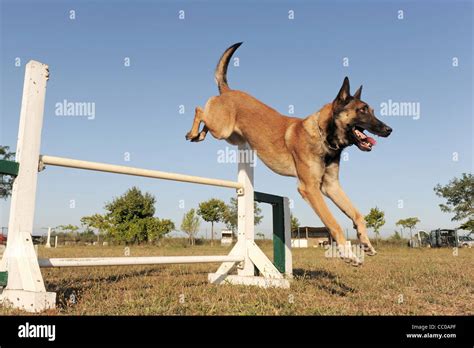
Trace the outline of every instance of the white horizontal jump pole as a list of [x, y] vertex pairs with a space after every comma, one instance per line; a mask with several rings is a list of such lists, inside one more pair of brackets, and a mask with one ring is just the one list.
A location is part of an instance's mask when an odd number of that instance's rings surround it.
[[130, 175], [144, 177], [176, 181], [215, 186], [238, 189], [242, 190], [243, 186], [241, 183], [232, 181], [208, 178], [153, 170], [124, 166], [79, 160], [46, 155], [42, 155], [40, 158], [40, 164], [48, 165], [72, 168], [105, 172]]
[[61, 258], [39, 259], [38, 258], [39, 266], [43, 268], [60, 267], [75, 267], [98, 266], [114, 266], [137, 265], [179, 264], [211, 263], [228, 262], [240, 262], [244, 260], [244, 256], [228, 255], [214, 255], [212, 256], [170, 256], [148, 257], [120, 257], [86, 258]]

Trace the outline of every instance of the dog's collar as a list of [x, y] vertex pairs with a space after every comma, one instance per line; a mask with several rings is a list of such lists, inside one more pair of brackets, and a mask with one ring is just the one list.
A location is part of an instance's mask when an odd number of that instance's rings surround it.
[[320, 138], [324, 140], [324, 141], [330, 149], [334, 151], [338, 151], [340, 149], [339, 145], [333, 146], [329, 143], [326, 137], [323, 137], [321, 128], [319, 124], [319, 114], [318, 112], [318, 117], [316, 121], [316, 124], [319, 132]]

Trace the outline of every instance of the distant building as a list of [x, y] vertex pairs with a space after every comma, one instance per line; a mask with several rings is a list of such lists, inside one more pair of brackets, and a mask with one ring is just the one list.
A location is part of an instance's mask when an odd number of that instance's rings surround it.
[[291, 236], [291, 243], [292, 247], [296, 248], [319, 247], [317, 246], [331, 245], [333, 241], [328, 229], [325, 227], [312, 227], [307, 226], [303, 227], [300, 227], [292, 231]]
[[231, 245], [233, 242], [233, 232], [230, 230], [222, 230], [221, 233], [221, 245]]

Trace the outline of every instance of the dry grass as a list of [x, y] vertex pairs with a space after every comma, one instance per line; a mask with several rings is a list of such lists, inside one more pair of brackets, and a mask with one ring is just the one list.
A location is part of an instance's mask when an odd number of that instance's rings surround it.
[[[43, 269], [47, 290], [57, 292], [58, 302], [57, 309], [43, 313], [49, 315], [457, 315], [474, 315], [472, 300], [474, 285], [473, 277], [474, 249], [463, 249], [454, 257], [451, 249], [409, 249], [405, 247], [380, 246], [377, 257], [367, 258], [363, 268], [354, 268], [339, 260], [325, 258], [321, 249], [294, 249], [295, 278], [290, 289], [263, 289], [251, 287], [207, 284], [207, 273], [216, 269], [219, 264], [187, 265]], [[131, 247], [131, 256], [160, 255], [187, 255], [226, 254], [229, 249], [221, 246], [211, 247], [207, 245], [188, 248], [167, 245], [163, 247]], [[39, 248], [40, 257], [123, 256], [124, 247], [71, 246], [54, 249]], [[0, 314], [23, 314], [17, 311], [0, 307]], [[263, 250], [271, 255], [271, 243], [264, 243]]]

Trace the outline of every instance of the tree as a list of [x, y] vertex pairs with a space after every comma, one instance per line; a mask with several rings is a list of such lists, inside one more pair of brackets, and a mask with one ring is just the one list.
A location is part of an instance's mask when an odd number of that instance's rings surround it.
[[412, 231], [420, 221], [419, 218], [415, 217], [412, 217], [405, 219], [405, 226], [410, 229], [410, 239], [412, 239]]
[[385, 213], [376, 207], [371, 209], [369, 213], [369, 214], [365, 216], [365, 220], [368, 228], [373, 228], [373, 230], [376, 235], [376, 240], [380, 237], [379, 232], [380, 228], [385, 224], [384, 214]]
[[200, 225], [199, 217], [196, 214], [195, 209], [191, 209], [186, 213], [184, 214], [183, 219], [181, 225], [181, 230], [187, 234], [188, 234], [189, 240], [190, 245], [195, 245], [195, 238], [196, 234], [199, 229]]
[[86, 227], [88, 229], [96, 229], [99, 237], [105, 235], [110, 227], [111, 224], [109, 220], [106, 216], [98, 214], [96, 214], [89, 216], [85, 216], [80, 219], [82, 225]]
[[113, 223], [117, 224], [134, 220], [135, 219], [141, 219], [154, 216], [155, 211], [154, 204], [156, 203], [156, 199], [149, 193], [143, 194], [137, 187], [133, 187], [128, 190], [121, 196], [106, 204], [105, 208], [108, 212], [108, 216], [112, 219]]
[[211, 199], [200, 203], [197, 213], [203, 220], [207, 222], [211, 222], [211, 245], [213, 245], [214, 239], [214, 223], [223, 221], [227, 213], [228, 215], [226, 204], [222, 200], [216, 199]]
[[[226, 213], [223, 220], [225, 223], [227, 228], [232, 231], [235, 236], [237, 230], [238, 220], [238, 202], [236, 198], [232, 197], [227, 207]], [[261, 214], [261, 210], [257, 202], [254, 202], [254, 224], [256, 225], [260, 224], [263, 218]]]
[[468, 230], [466, 231], [474, 232], [474, 219], [471, 219], [467, 221], [459, 226], [459, 229]]
[[403, 239], [403, 238], [398, 231], [395, 231], [394, 235], [393, 235], [389, 238], [393, 241], [399, 241]]
[[67, 225], [60, 225], [54, 228], [54, 230], [58, 231], [58, 232], [63, 234], [65, 238], [71, 239], [75, 241], [79, 240], [77, 239], [78, 235], [79, 227], [75, 225], [69, 224]]
[[405, 228], [409, 228], [410, 230], [410, 240], [412, 237], [412, 231], [420, 221], [419, 218], [415, 217], [409, 217], [411, 218], [401, 219], [395, 223], [397, 224], [395, 225], [403, 227], [402, 228], [402, 239], [403, 237], [403, 229]]
[[169, 219], [160, 219], [156, 217], [146, 218], [144, 226], [146, 230], [147, 238], [147, 242], [154, 242], [158, 241], [161, 237], [170, 232], [176, 229], [173, 221]]
[[401, 219], [396, 222], [396, 226], [400, 226], [401, 228], [401, 238], [403, 238], [403, 236], [404, 228], [406, 227], [405, 223], [405, 219]]
[[454, 178], [446, 185], [442, 187], [439, 183], [434, 189], [436, 195], [447, 200], [446, 204], [438, 204], [442, 212], [454, 213], [454, 217], [450, 220], [455, 221], [460, 221], [466, 219], [468, 220], [460, 226], [460, 228], [473, 230], [474, 222], [474, 176], [471, 174], [463, 173], [461, 178]]
[[89, 243], [93, 243], [95, 241], [96, 237], [93, 230], [89, 229], [85, 229], [85, 231], [79, 233], [78, 235], [78, 239], [83, 242]]
[[70, 224], [66, 225], [60, 225], [56, 227], [55, 226], [55, 230], [58, 230], [64, 233], [68, 233], [72, 235], [76, 234], [78, 232], [79, 228], [78, 226]]
[[156, 201], [155, 197], [148, 193], [143, 194], [138, 188], [133, 187], [120, 197], [114, 199], [111, 203], [107, 203], [105, 207], [106, 211], [105, 219], [111, 223], [107, 228], [107, 235], [114, 240], [119, 242], [130, 243], [155, 242], [165, 234], [170, 232], [175, 229], [175, 225], [171, 220], [154, 217], [155, 210], [154, 205]]
[[292, 214], [290, 214], [291, 226], [291, 231], [294, 231], [298, 229], [300, 225], [299, 220]]
[[[2, 198], [6, 199], [7, 197], [11, 195], [12, 187], [14, 179], [14, 176], [8, 175], [0, 175], [0, 198]], [[14, 152], [10, 152], [8, 146], [0, 146], [0, 159], [7, 160], [14, 160], [15, 154]]]
[[106, 204], [105, 208], [107, 212], [106, 216], [111, 222], [111, 227], [108, 232], [109, 236], [113, 239], [119, 242], [132, 243], [139, 243], [148, 241], [148, 231], [153, 223], [153, 216], [155, 212], [154, 204], [156, 200], [151, 194], [147, 193], [143, 194], [137, 187], [132, 187], [121, 196]]

